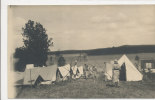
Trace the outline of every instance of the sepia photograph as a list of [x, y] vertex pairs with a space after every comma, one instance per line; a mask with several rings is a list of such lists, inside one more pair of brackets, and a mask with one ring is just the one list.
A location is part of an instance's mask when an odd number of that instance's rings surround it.
[[8, 65], [7, 69], [8, 71], [8, 99], [65, 99], [85, 99], [130, 98], [155, 98], [155, 5], [8, 5], [8, 47]]

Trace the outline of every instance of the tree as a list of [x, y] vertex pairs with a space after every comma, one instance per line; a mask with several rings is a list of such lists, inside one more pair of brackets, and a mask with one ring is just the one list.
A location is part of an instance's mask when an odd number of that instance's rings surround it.
[[139, 61], [139, 57], [140, 56], [136, 55], [135, 60], [138, 61]]
[[26, 26], [22, 28], [22, 33], [21, 33], [23, 37], [24, 46], [22, 47], [24, 52], [24, 59], [25, 63], [29, 63], [34, 64], [37, 66], [41, 66], [46, 65], [47, 55], [48, 55], [49, 47], [53, 44], [52, 39], [53, 38], [48, 39], [48, 35], [46, 33], [46, 29], [41, 24], [37, 22], [35, 23], [34, 21], [28, 20], [28, 22], [24, 25]]
[[18, 47], [20, 48], [16, 48], [14, 55], [15, 60], [17, 57], [18, 61], [15, 63], [14, 70], [17, 71], [22, 71], [22, 73], [25, 69], [26, 62], [26, 58], [25, 55], [26, 57], [25, 48], [23, 47]]

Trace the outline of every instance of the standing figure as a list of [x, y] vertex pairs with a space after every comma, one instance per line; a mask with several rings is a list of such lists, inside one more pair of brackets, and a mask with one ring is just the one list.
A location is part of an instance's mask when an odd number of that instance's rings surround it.
[[88, 73], [89, 75], [88, 71], [89, 73], [88, 66], [86, 63], [84, 66], [84, 70], [83, 68], [84, 72], [84, 78], [87, 79], [88, 77]]
[[97, 75], [97, 69], [94, 65], [92, 68], [93, 72], [93, 79], [96, 79]]
[[76, 79], [77, 75], [77, 60], [75, 60], [74, 66], [71, 67], [72, 72], [71, 75], [72, 73], [72, 78], [75, 79]]
[[115, 60], [114, 63], [113, 68], [112, 81], [116, 87], [119, 87], [119, 79], [120, 71], [120, 67], [117, 60]]

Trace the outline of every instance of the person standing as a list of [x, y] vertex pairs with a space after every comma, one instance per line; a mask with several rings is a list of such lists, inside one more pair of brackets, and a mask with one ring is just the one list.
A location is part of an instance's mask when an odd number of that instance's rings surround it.
[[112, 81], [114, 84], [114, 86], [119, 87], [120, 87], [119, 84], [119, 79], [120, 71], [120, 67], [117, 60], [115, 60], [114, 63], [113, 68]]
[[75, 79], [76, 79], [77, 75], [77, 63], [78, 63], [76, 59], [73, 67], [72, 65], [72, 69], [71, 67], [72, 71], [72, 78]]
[[96, 79], [97, 77], [97, 69], [94, 65], [92, 68], [93, 72], [93, 79]]
[[84, 66], [84, 77], [87, 81], [88, 75], [88, 71], [89, 73], [88, 69], [88, 65], [86, 63]]

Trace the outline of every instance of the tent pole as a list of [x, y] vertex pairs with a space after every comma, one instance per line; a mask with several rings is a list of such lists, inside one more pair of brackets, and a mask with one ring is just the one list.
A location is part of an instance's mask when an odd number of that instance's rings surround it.
[[31, 87], [32, 89], [32, 85], [31, 74], [31, 68], [30, 71], [30, 77]]

